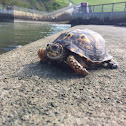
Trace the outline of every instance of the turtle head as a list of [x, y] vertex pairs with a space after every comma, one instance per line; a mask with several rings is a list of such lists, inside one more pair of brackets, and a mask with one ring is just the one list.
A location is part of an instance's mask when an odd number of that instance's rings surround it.
[[52, 44], [47, 44], [46, 50], [47, 52], [47, 57], [53, 60], [59, 60], [63, 59], [64, 55], [64, 50], [62, 46], [63, 45], [58, 44], [50, 43]]

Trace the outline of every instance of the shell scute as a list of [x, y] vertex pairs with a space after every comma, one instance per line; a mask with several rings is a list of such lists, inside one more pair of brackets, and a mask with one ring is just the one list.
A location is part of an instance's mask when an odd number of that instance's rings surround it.
[[66, 32], [61, 34], [54, 42], [63, 45], [64, 48], [66, 48], [72, 52], [74, 52], [74, 53], [79, 55], [79, 56], [83, 57], [92, 62], [98, 62], [98, 63], [106, 61], [112, 59], [113, 57], [107, 53], [106, 49], [105, 42], [104, 38], [98, 33], [87, 29], [78, 29], [69, 31]]

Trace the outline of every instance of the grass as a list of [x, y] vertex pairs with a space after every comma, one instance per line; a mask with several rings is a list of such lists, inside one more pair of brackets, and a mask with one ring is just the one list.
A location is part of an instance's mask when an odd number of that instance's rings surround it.
[[[67, 0], [0, 0], [0, 4], [15, 5], [21, 7], [27, 8], [34, 9], [42, 11], [51, 11], [59, 9], [65, 7], [69, 5], [69, 1]], [[83, 2], [88, 2], [89, 5], [95, 5], [104, 4], [113, 3], [122, 2], [126, 2], [126, 0], [69, 0], [75, 4], [77, 4]], [[122, 11], [124, 10], [124, 6], [126, 5], [122, 4], [117, 4], [119, 5], [115, 5], [114, 10], [115, 11]], [[108, 12], [112, 10], [112, 5], [105, 5], [104, 8], [104, 12]], [[101, 12], [102, 10], [102, 6], [97, 6], [97, 7], [95, 6], [94, 12]], [[1, 5], [0, 7], [1, 9]]]
[[126, 2], [126, 0], [71, 0], [70, 1], [74, 3], [72, 4], [77, 4], [83, 2], [88, 2], [89, 5], [93, 5], [104, 4], [113, 3], [122, 2]]
[[[91, 5], [97, 5], [99, 6], [95, 6], [91, 8], [95, 11], [92, 12], [102, 12], [102, 8], [103, 10], [103, 12], [107, 12], [118, 11], [126, 11], [124, 10], [125, 8], [125, 3], [118, 3], [120, 2], [126, 2], [126, 0], [81, 0], [75, 1], [77, 0], [71, 0], [71, 2], [73, 2], [75, 4], [83, 2], [88, 2], [89, 7]], [[103, 5], [101, 4], [108, 4], [108, 5], [101, 6]], [[114, 7], [113, 4], [110, 4], [111, 3], [116, 3], [118, 4], [114, 4]]]
[[117, 3], [119, 4], [116, 4], [112, 5], [114, 4], [102, 5], [104, 6], [100, 5], [96, 6], [90, 6], [93, 8], [91, 9], [95, 11], [92, 12], [102, 12], [102, 8], [103, 10], [103, 12], [107, 12], [118, 11], [125, 11], [125, 3]]

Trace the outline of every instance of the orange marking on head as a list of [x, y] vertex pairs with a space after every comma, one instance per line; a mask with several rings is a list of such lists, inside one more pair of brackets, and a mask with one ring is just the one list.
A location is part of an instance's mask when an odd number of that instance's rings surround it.
[[39, 49], [38, 51], [38, 55], [41, 60], [45, 60], [47, 58], [46, 55], [46, 50], [44, 49]]

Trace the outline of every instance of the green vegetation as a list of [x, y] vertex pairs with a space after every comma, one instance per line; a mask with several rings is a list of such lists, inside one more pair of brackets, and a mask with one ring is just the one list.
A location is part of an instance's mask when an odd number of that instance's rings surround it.
[[68, 0], [0, 0], [0, 4], [6, 5], [4, 4], [11, 5], [15, 5], [20, 7], [31, 8], [29, 9], [34, 9], [42, 11], [50, 11], [62, 8], [68, 6], [69, 4]]
[[[77, 4], [83, 2], [88, 2], [89, 7], [91, 5], [100, 5], [98, 6], [94, 6], [93, 8], [93, 12], [103, 12], [101, 11], [105, 12], [120, 11], [124, 11], [125, 7], [125, 3], [119, 3], [120, 2], [126, 2], [126, 0], [69, 0], [74, 3], [72, 4]], [[118, 3], [120, 4], [114, 4], [114, 7], [113, 4], [109, 4], [110, 3]], [[101, 6], [103, 5], [100, 4], [108, 4], [108, 5]]]
[[74, 3], [72, 4], [77, 4], [83, 2], [88, 2], [89, 5], [93, 5], [104, 4], [113, 3], [122, 2], [126, 2], [126, 0], [71, 0], [70, 1]]
[[[67, 0], [0, 0], [0, 4], [6, 5], [15, 5], [21, 7], [27, 8], [34, 9], [42, 11], [50, 11], [59, 9], [65, 7], [69, 5], [69, 1]], [[95, 5], [104, 4], [113, 3], [122, 2], [126, 2], [126, 0], [71, 0], [70, 1], [74, 3], [72, 4], [77, 4], [83, 2], [88, 2], [89, 5]], [[108, 11], [110, 11], [106, 9], [109, 9], [107, 5], [105, 10]], [[121, 5], [120, 7], [117, 7], [121, 9]], [[99, 12], [99, 7], [98, 10]], [[124, 6], [123, 4], [122, 6]], [[1, 8], [1, 5], [0, 6]], [[97, 12], [97, 9], [96, 10]]]
[[103, 12], [101, 11], [106, 12], [119, 11], [124, 11], [125, 9], [125, 3], [121, 3], [117, 4], [114, 4], [114, 7], [113, 4], [109, 4], [105, 5], [101, 6], [103, 5], [95, 6], [93, 7], [94, 9], [93, 8], [94, 12]]

